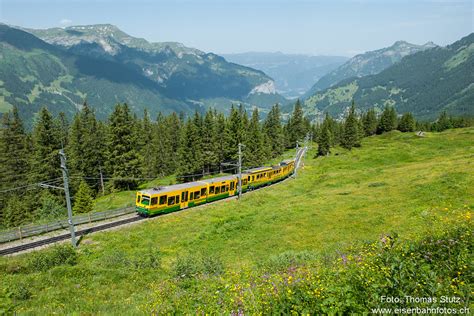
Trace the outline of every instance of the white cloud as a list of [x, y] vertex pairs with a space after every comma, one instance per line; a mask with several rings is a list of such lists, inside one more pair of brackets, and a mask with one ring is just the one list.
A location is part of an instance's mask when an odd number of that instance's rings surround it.
[[59, 21], [60, 25], [64, 27], [70, 25], [72, 22], [72, 20], [65, 18], [64, 18]]

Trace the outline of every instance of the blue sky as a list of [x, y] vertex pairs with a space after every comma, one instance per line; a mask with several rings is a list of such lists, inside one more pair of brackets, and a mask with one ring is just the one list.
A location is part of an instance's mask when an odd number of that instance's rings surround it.
[[278, 51], [289, 53], [336, 55], [351, 55], [388, 46], [397, 40], [405, 40], [419, 45], [429, 41], [442, 45], [451, 43], [472, 32], [474, 27], [473, 0], [401, 0], [397, 1], [369, 0], [312, 1], [308, 0], [160, 0], [146, 0], [128, 1], [120, 0], [0, 0], [0, 21], [8, 24], [34, 28], [43, 28], [104, 23], [112, 23], [130, 35], [153, 41], [175, 41], [206, 51], [218, 53], [230, 53], [252, 51]]

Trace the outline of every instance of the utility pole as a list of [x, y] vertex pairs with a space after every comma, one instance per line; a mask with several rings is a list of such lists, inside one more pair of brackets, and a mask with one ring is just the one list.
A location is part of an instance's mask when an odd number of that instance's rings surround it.
[[296, 178], [297, 173], [297, 169], [299, 160], [298, 153], [299, 155], [299, 144], [297, 140], [296, 143], [296, 156], [295, 163], [294, 176], [292, 177]]
[[240, 201], [242, 194], [242, 167], [242, 151], [241, 149], [242, 145], [240, 142], [238, 145], [238, 153], [239, 157], [238, 164], [238, 169], [239, 175], [238, 177], [239, 193], [238, 197]]
[[59, 153], [61, 160], [61, 167], [63, 175], [64, 184], [64, 188], [66, 200], [68, 215], [68, 223], [70, 228], [71, 236], [71, 242], [74, 248], [78, 247], [77, 246], [76, 242], [75, 229], [72, 217], [72, 212], [70, 196], [69, 192], [68, 177], [68, 171], [66, 165], [66, 157], [63, 149], [62, 148], [59, 152]]
[[102, 192], [103, 195], [105, 195], [104, 184], [103, 180], [103, 176], [101, 168], [101, 166], [99, 166], [100, 176], [100, 180]]
[[242, 147], [244, 147], [246, 146], [240, 143], [238, 145], [238, 162], [237, 164], [233, 163], [221, 163], [221, 166], [231, 166], [238, 167], [238, 199], [240, 199], [242, 195]]

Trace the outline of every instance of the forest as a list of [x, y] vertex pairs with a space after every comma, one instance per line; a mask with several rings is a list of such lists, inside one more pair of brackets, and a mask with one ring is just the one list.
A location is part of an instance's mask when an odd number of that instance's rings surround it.
[[449, 117], [445, 112], [434, 122], [417, 122], [410, 112], [399, 116], [393, 107], [388, 107], [379, 115], [373, 109], [361, 114], [353, 103], [344, 120], [338, 122], [327, 113], [324, 122], [313, 124], [304, 116], [301, 104], [298, 99], [291, 114], [284, 123], [278, 104], [274, 105], [264, 120], [256, 108], [249, 114], [242, 105], [232, 107], [228, 117], [212, 109], [203, 114], [196, 112], [191, 116], [174, 113], [167, 116], [160, 114], [153, 120], [145, 110], [142, 118], [138, 118], [127, 104], [117, 104], [106, 122], [98, 120], [93, 110], [85, 103], [70, 122], [62, 112], [56, 118], [44, 106], [35, 118], [35, 123], [31, 131], [26, 129], [16, 108], [2, 116], [0, 135], [0, 227], [9, 228], [40, 220], [52, 220], [65, 215], [64, 191], [51, 188], [63, 185], [59, 153], [61, 149], [65, 150], [74, 214], [92, 212], [93, 198], [101, 194], [136, 189], [140, 183], [174, 174], [178, 182], [194, 181], [206, 176], [222, 173], [235, 173], [235, 167], [223, 166], [224, 162], [236, 162], [239, 142], [243, 144], [243, 169], [259, 166], [280, 155], [287, 149], [295, 148], [297, 141], [301, 145], [306, 137], [318, 144], [318, 156], [329, 155], [332, 147], [341, 146], [349, 150], [360, 145], [361, 138], [397, 129], [403, 132], [422, 130], [442, 131], [449, 128], [469, 126], [472, 122], [467, 119]]

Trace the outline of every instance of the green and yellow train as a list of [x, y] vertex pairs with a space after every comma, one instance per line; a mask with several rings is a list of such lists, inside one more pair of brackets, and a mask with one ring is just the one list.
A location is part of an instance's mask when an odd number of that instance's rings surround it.
[[[171, 212], [195, 206], [236, 195], [238, 194], [238, 175], [231, 175], [192, 182], [161, 187], [138, 191], [136, 195], [136, 209], [137, 213], [143, 216], [149, 216], [157, 214]], [[261, 167], [248, 170], [242, 173], [242, 193], [251, 190], [283, 180], [293, 174], [295, 166], [295, 159], [281, 161], [279, 165], [268, 167]]]

